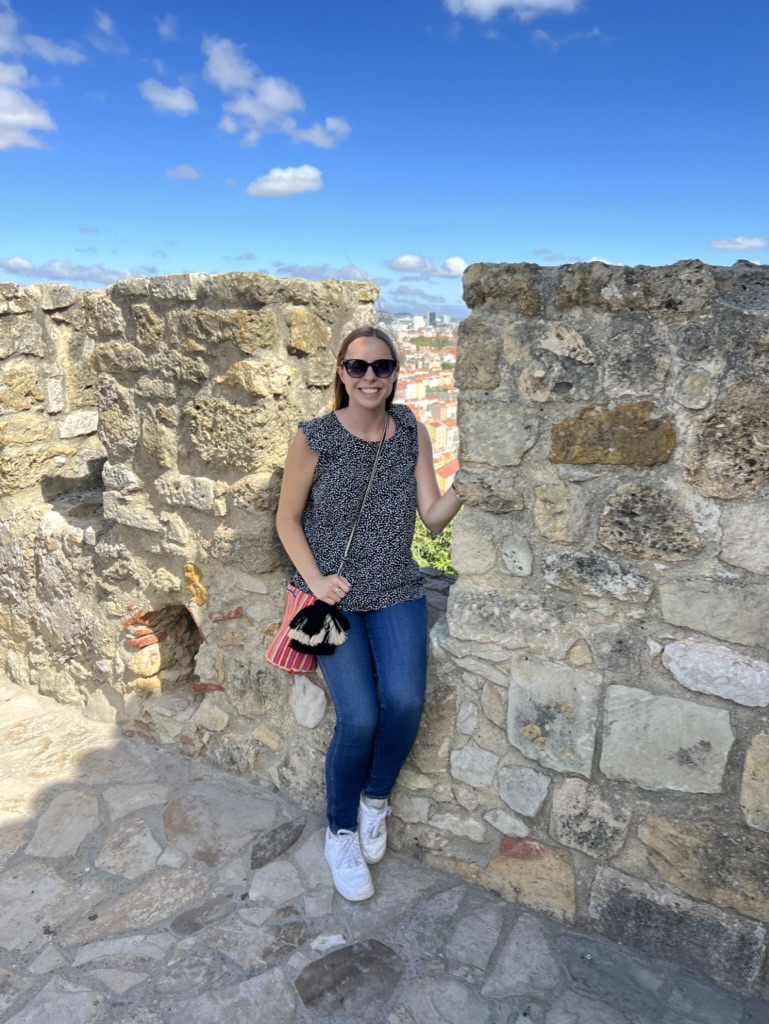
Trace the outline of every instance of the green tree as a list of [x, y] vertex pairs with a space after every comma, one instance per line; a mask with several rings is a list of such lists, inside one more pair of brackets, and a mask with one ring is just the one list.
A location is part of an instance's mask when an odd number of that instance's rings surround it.
[[452, 524], [446, 527], [442, 533], [437, 535], [431, 534], [417, 516], [417, 520], [412, 549], [412, 555], [420, 566], [431, 568], [454, 574], [455, 571], [451, 563], [451, 548]]

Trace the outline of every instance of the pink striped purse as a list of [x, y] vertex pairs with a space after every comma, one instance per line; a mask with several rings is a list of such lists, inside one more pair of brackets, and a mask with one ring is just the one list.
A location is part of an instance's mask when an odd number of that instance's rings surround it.
[[296, 651], [290, 647], [289, 629], [291, 621], [297, 612], [316, 601], [314, 595], [304, 593], [289, 583], [285, 610], [279, 628], [266, 650], [266, 660], [275, 667], [289, 674], [308, 674], [317, 668], [316, 656]]

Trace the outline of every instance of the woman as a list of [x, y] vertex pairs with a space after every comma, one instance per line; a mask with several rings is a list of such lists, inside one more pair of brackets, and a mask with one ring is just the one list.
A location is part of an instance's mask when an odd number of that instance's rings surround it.
[[[428, 529], [437, 534], [455, 517], [461, 503], [453, 486], [441, 497], [435, 474], [429, 435], [406, 406], [392, 404], [398, 377], [398, 354], [392, 339], [377, 327], [364, 327], [347, 335], [337, 359], [333, 413], [301, 424], [287, 455], [277, 517], [277, 532], [296, 569], [293, 585], [329, 604], [340, 605], [351, 624], [347, 640], [332, 655], [317, 658], [336, 708], [336, 726], [326, 757], [328, 827], [324, 851], [337, 891], [348, 900], [364, 900], [374, 894], [368, 865], [384, 857], [389, 795], [417, 734], [425, 694], [427, 650], [427, 606], [421, 574], [410, 553], [417, 510]], [[387, 421], [386, 440], [342, 576], [336, 573], [352, 529]]]

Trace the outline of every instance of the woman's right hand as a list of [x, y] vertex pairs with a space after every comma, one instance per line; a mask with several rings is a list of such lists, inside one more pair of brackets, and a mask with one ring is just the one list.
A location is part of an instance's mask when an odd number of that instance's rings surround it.
[[314, 596], [330, 605], [335, 605], [344, 600], [351, 588], [351, 582], [344, 577], [338, 574], [327, 576], [321, 576], [317, 582], [311, 582], [307, 581]]

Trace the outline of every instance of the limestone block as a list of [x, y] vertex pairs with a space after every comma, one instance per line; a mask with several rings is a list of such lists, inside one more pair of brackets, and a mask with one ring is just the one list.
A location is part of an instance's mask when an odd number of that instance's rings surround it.
[[43, 1024], [53, 1020], [72, 1022], [79, 1024], [102, 1024], [107, 1018], [109, 1003], [107, 997], [94, 989], [53, 976], [13, 1019], [15, 1024]]
[[477, 512], [473, 509], [469, 510], [456, 521], [453, 529], [452, 544], [452, 562], [457, 572], [468, 574], [485, 574], [492, 571], [497, 562], [497, 546], [494, 541], [493, 525], [488, 522], [489, 514]]
[[538, 420], [535, 412], [509, 402], [493, 401], [473, 402], [465, 398], [459, 402], [458, 415], [459, 428], [463, 439], [463, 460], [468, 463], [486, 465], [496, 469], [520, 465], [523, 455], [536, 443], [538, 431]]
[[242, 360], [233, 364], [224, 375], [216, 378], [217, 382], [234, 389], [243, 391], [255, 397], [286, 396], [291, 382], [292, 371], [286, 364], [275, 357], [263, 357], [261, 360], [253, 359]]
[[679, 373], [674, 392], [675, 399], [685, 408], [697, 410], [707, 407], [713, 400], [717, 392], [717, 386], [710, 374], [704, 369], [692, 366], [685, 366]]
[[193, 508], [203, 511], [210, 510], [213, 506], [215, 494], [214, 482], [208, 478], [188, 476], [169, 472], [162, 475], [155, 480], [155, 487], [160, 497], [170, 506], [180, 506]]
[[102, 478], [105, 489], [116, 491], [134, 492], [141, 489], [141, 484], [135, 473], [127, 465], [106, 461], [102, 469]]
[[767, 646], [769, 635], [769, 589], [764, 585], [743, 584], [706, 579], [689, 580], [658, 585], [662, 617], [668, 622], [709, 635], [728, 642], [752, 646]]
[[689, 638], [666, 645], [662, 653], [662, 662], [680, 684], [693, 691], [708, 693], [751, 707], [766, 707], [769, 703], [769, 663], [746, 657], [727, 647], [694, 638]]
[[[453, 640], [468, 641], [475, 645], [487, 643], [509, 648], [534, 647], [544, 641], [548, 633], [559, 625], [555, 617], [546, 610], [531, 611], [515, 589], [505, 585], [510, 578], [480, 577], [474, 578], [460, 575], [457, 582], [452, 587], [447, 610], [447, 621], [450, 635]], [[491, 589], [494, 583], [500, 584]], [[517, 600], [524, 606], [519, 607]]]
[[459, 709], [457, 715], [457, 723], [456, 727], [458, 732], [464, 735], [472, 735], [476, 730], [478, 726], [478, 706], [475, 702], [467, 701], [462, 704]]
[[733, 909], [749, 917], [767, 922], [769, 918], [769, 838], [750, 830], [713, 821], [691, 821], [650, 816], [638, 826], [639, 839], [651, 850], [650, 860], [665, 881], [695, 898], [710, 904]]
[[194, 301], [197, 296], [198, 288], [205, 276], [201, 274], [177, 274], [149, 278], [149, 288], [151, 296], [157, 299], [165, 300]]
[[764, 732], [756, 735], [751, 742], [746, 755], [740, 791], [740, 804], [746, 821], [751, 827], [769, 833], [769, 734]]
[[591, 892], [589, 912], [599, 932], [608, 938], [653, 959], [673, 963], [731, 988], [749, 992], [757, 984], [766, 951], [766, 928], [736, 914], [690, 900], [677, 891], [650, 885], [607, 867], [600, 867]]
[[104, 342], [96, 346], [92, 360], [93, 368], [99, 372], [112, 373], [131, 373], [145, 371], [148, 367], [147, 356], [133, 344], [125, 342]]
[[40, 815], [35, 832], [25, 851], [28, 856], [57, 858], [74, 856], [84, 841], [100, 825], [97, 799], [92, 795], [74, 790], [67, 790], [56, 795], [47, 809]]
[[216, 530], [209, 547], [210, 556], [220, 560], [226, 565], [240, 568], [254, 574], [270, 572], [285, 566], [285, 555], [275, 532], [275, 516], [265, 512], [255, 512], [248, 518], [249, 526], [248, 531], [238, 529], [222, 524]]
[[276, 474], [264, 472], [245, 476], [230, 486], [227, 493], [234, 507], [239, 509], [276, 511], [280, 487]]
[[141, 428], [141, 440], [145, 453], [161, 467], [167, 470], [176, 468], [179, 446], [176, 429], [161, 422], [158, 412], [148, 410], [143, 417]]
[[128, 495], [121, 492], [105, 491], [104, 496], [104, 514], [106, 519], [110, 519], [127, 526], [155, 533], [164, 533], [164, 527], [151, 507], [145, 495], [137, 494]]
[[668, 462], [676, 446], [676, 437], [672, 421], [657, 411], [653, 403], [646, 401], [588, 406], [575, 415], [554, 424], [551, 429], [551, 462], [558, 463], [650, 466]]
[[47, 443], [45, 447], [37, 450], [26, 445], [6, 445], [0, 449], [0, 496], [8, 495], [35, 485], [45, 478], [55, 476], [52, 467], [65, 465], [69, 456], [74, 454], [75, 449], [71, 445]]
[[110, 686], [105, 686], [89, 694], [83, 713], [90, 720], [115, 724], [122, 718], [123, 704], [121, 696]]
[[12, 445], [28, 445], [49, 440], [51, 439], [51, 429], [47, 420], [36, 413], [26, 414], [22, 413], [18, 415], [4, 415], [0, 421], [0, 446], [5, 447]]
[[195, 712], [192, 719], [198, 727], [213, 732], [219, 732], [226, 728], [229, 723], [229, 714], [220, 704], [215, 694], [207, 694]]
[[277, 340], [277, 324], [274, 312], [268, 309], [256, 310], [238, 309], [217, 311], [209, 309], [173, 311], [169, 316], [170, 334], [184, 350], [203, 350], [229, 343], [249, 354], [263, 348], [270, 348]]
[[723, 390], [709, 414], [701, 423], [687, 450], [686, 467], [689, 479], [700, 492], [706, 496], [731, 500], [754, 497], [765, 483], [769, 474], [769, 446], [765, 442], [769, 429], [769, 415], [766, 410], [765, 383], [760, 381], [743, 381]]
[[517, 477], [512, 471], [498, 470], [489, 470], [477, 471], [463, 466], [458, 474], [456, 480], [458, 494], [466, 504], [484, 511], [499, 514], [522, 510], [524, 506], [523, 496], [519, 486]]
[[643, 333], [622, 333], [609, 339], [604, 367], [604, 386], [607, 393], [613, 396], [629, 395], [640, 396], [660, 393], [670, 367], [670, 361], [661, 338], [643, 330]]
[[0, 413], [7, 410], [26, 411], [40, 404], [45, 398], [45, 381], [41, 368], [38, 364], [27, 361], [18, 362], [13, 360], [9, 360], [4, 363], [2, 378], [0, 378]]
[[125, 657], [125, 665], [128, 673], [137, 676], [148, 677], [156, 675], [163, 666], [163, 657], [159, 643], [154, 643], [133, 651]]
[[264, 723], [263, 723], [253, 730], [252, 735], [257, 742], [276, 752], [282, 750], [285, 744], [284, 738]]
[[486, 301], [493, 299], [508, 304], [516, 312], [525, 317], [541, 315], [544, 303], [541, 268], [535, 264], [525, 263], [511, 264], [497, 263], [491, 264], [479, 263], [469, 266], [463, 276], [463, 294], [466, 304], [472, 309], [479, 307]]
[[503, 537], [500, 547], [501, 560], [505, 569], [513, 576], [530, 576], [532, 572], [533, 560], [533, 555], [530, 543], [523, 533], [518, 531], [509, 533]]
[[734, 741], [728, 712], [721, 709], [697, 705], [690, 701], [655, 695], [643, 690], [624, 686], [612, 686], [607, 690], [603, 750], [600, 765], [601, 771], [609, 778], [630, 782], [648, 790], [669, 790], [698, 793], [721, 793], [728, 754]]
[[306, 676], [296, 676], [294, 680], [293, 693], [293, 712], [295, 721], [301, 726], [308, 729], [315, 729], [323, 719], [328, 705], [328, 700], [323, 689], [315, 684]]
[[430, 809], [430, 798], [410, 795], [397, 788], [391, 802], [394, 815], [403, 822], [418, 823], [427, 823]]
[[496, 962], [481, 990], [483, 996], [487, 999], [502, 999], [509, 996], [520, 995], [543, 998], [558, 988], [561, 983], [561, 971], [557, 960], [548, 942], [546, 933], [541, 922], [529, 915], [522, 914], [500, 951]]
[[64, 386], [63, 377], [54, 375], [48, 378], [46, 382], [45, 407], [46, 412], [51, 416], [64, 410]]
[[94, 409], [90, 410], [82, 410], [67, 415], [59, 425], [59, 436], [63, 439], [84, 436], [92, 434], [96, 432], [98, 427], [98, 411]]
[[527, 757], [557, 771], [590, 775], [596, 734], [600, 674], [583, 670], [527, 655], [514, 655], [512, 663], [508, 703], [508, 736], [510, 743]]
[[590, 647], [583, 639], [575, 643], [570, 649], [568, 653], [569, 662], [576, 667], [588, 667], [594, 664], [593, 656]]
[[724, 561], [748, 570], [754, 573], [769, 574], [769, 508], [764, 501], [745, 503], [731, 503], [722, 511], [720, 523], [722, 534], [721, 548], [719, 557]]
[[544, 537], [552, 542], [575, 543], [583, 539], [588, 521], [588, 505], [584, 492], [579, 486], [562, 483], [535, 486], [535, 499], [533, 513], [535, 526]]
[[47, 348], [42, 326], [30, 312], [21, 315], [9, 316], [4, 316], [0, 322], [0, 361], [14, 355], [26, 355], [45, 358]]
[[543, 573], [545, 580], [560, 589], [576, 592], [591, 597], [610, 597], [620, 601], [637, 604], [646, 603], [652, 594], [652, 583], [641, 574], [631, 570], [626, 570], [618, 563], [593, 552], [576, 552], [548, 555], [543, 562]]
[[485, 840], [487, 831], [484, 825], [471, 815], [462, 815], [449, 811], [432, 814], [429, 818], [429, 825], [439, 831], [448, 832], [459, 837], [467, 838], [474, 842], [481, 843]]
[[0, 315], [24, 313], [33, 311], [35, 307], [34, 297], [38, 294], [35, 290], [36, 286], [23, 287], [13, 282], [0, 282]]
[[556, 308], [585, 307], [609, 312], [642, 311], [667, 315], [699, 312], [714, 300], [716, 291], [714, 269], [696, 260], [685, 260], [669, 266], [657, 267], [616, 267], [597, 261], [561, 266], [556, 273]]
[[498, 831], [504, 835], [516, 838], [523, 838], [529, 835], [530, 830], [526, 823], [516, 816], [502, 809], [492, 809], [483, 815], [484, 820], [490, 824]]
[[563, 322], [553, 322], [542, 325], [539, 335], [538, 342], [539, 346], [557, 355], [590, 365], [595, 364], [595, 357], [593, 353], [585, 343], [580, 333], [568, 324]]
[[479, 789], [490, 789], [493, 783], [494, 775], [500, 757], [471, 743], [461, 749], [452, 751], [450, 757], [450, 771], [453, 778]]
[[141, 818], [123, 819], [116, 830], [108, 837], [94, 863], [97, 868], [128, 879], [135, 879], [147, 874], [154, 869], [162, 850], [161, 846], [156, 842], [148, 825]]
[[529, 817], [536, 816], [545, 800], [550, 786], [550, 778], [545, 774], [527, 766], [513, 765], [505, 765], [499, 769], [499, 792], [502, 799], [511, 809]]
[[36, 298], [41, 308], [46, 312], [58, 311], [69, 308], [77, 302], [81, 293], [73, 286], [57, 283], [40, 283], [28, 286], [30, 291]]
[[387, 1019], [389, 1024], [412, 1024], [417, 1021], [421, 1024], [457, 1024], [471, 1021], [475, 1024], [491, 1024], [491, 1008], [467, 985], [448, 975], [434, 977], [423, 977], [410, 982]]
[[609, 550], [622, 554], [643, 558], [677, 561], [686, 559], [704, 546], [692, 519], [671, 496], [650, 485], [632, 483], [621, 486], [609, 496], [601, 517], [598, 534], [600, 543]]
[[549, 832], [552, 837], [564, 845], [581, 851], [594, 858], [606, 859], [619, 853], [624, 844], [630, 820], [630, 813], [626, 810], [616, 808], [602, 798], [599, 792], [582, 779], [570, 778], [563, 781], [554, 792]]
[[235, 467], [251, 472], [275, 465], [279, 441], [284, 442], [287, 432], [282, 420], [276, 416], [273, 406], [265, 400], [255, 407], [235, 403], [220, 396], [201, 396], [185, 410], [185, 420], [181, 429], [183, 434], [188, 434], [190, 443], [206, 464], [216, 468]]
[[152, 308], [146, 304], [133, 304], [132, 311], [136, 324], [136, 338], [138, 345], [144, 348], [154, 348], [162, 341], [164, 325], [163, 320], [153, 312]]
[[479, 313], [475, 313], [460, 323], [458, 333], [457, 360], [455, 370], [455, 387], [468, 390], [490, 390], [496, 388], [500, 382], [499, 366], [502, 343], [499, 330]]
[[297, 354], [310, 355], [330, 345], [331, 339], [331, 333], [329, 327], [313, 312], [305, 306], [293, 306], [286, 309], [285, 314], [286, 323], [289, 331], [289, 338], [287, 346], [289, 354]]
[[119, 386], [108, 374], [101, 374], [97, 380], [99, 421], [99, 436], [106, 449], [111, 461], [117, 463], [125, 461], [132, 456], [140, 435], [140, 426], [134, 398], [130, 390]]

